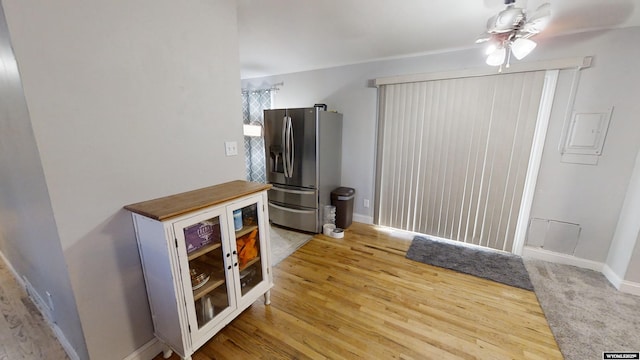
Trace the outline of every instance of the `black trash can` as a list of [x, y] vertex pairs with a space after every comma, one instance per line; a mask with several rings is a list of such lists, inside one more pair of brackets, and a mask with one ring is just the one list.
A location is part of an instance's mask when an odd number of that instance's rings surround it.
[[331, 204], [336, 207], [336, 227], [345, 229], [349, 227], [352, 222], [353, 208], [355, 193], [355, 189], [346, 187], [339, 187], [331, 192]]

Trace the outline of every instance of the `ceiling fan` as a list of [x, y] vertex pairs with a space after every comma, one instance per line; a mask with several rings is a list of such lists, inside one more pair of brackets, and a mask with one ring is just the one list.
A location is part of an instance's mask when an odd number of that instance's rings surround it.
[[488, 42], [487, 55], [486, 64], [493, 66], [500, 66], [501, 71], [503, 65], [509, 68], [511, 54], [519, 60], [525, 57], [535, 48], [537, 44], [529, 38], [539, 33], [546, 27], [550, 20], [550, 3], [545, 3], [539, 6], [529, 17], [525, 8], [515, 7], [515, 0], [504, 0], [506, 8], [487, 20], [487, 31], [481, 35], [475, 42], [480, 43]]

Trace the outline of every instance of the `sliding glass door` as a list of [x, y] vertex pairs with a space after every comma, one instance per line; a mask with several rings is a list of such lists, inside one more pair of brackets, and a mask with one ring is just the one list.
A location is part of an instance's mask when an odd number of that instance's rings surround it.
[[377, 224], [507, 251], [512, 249], [545, 78], [545, 71], [528, 72], [384, 85], [379, 86], [379, 114], [377, 172], [377, 205], [374, 218]]

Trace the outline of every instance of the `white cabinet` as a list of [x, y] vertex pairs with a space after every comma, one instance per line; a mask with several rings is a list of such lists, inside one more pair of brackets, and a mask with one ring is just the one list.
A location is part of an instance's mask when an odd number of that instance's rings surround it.
[[156, 337], [184, 359], [190, 359], [192, 354], [232, 320], [261, 296], [269, 303], [269, 291], [273, 284], [271, 272], [270, 246], [268, 229], [267, 190], [271, 186], [238, 180], [215, 186], [125, 206], [132, 213]]

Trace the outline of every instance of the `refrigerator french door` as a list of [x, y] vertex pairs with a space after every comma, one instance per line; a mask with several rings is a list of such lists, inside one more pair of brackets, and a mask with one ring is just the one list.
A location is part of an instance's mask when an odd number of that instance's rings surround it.
[[342, 114], [330, 112], [315, 107], [313, 108], [278, 109], [264, 111], [265, 129], [265, 153], [267, 157], [267, 180], [273, 187], [268, 191], [269, 203], [269, 210], [271, 222], [282, 226], [315, 233], [321, 232], [322, 223], [321, 219], [323, 206], [330, 203], [330, 192], [340, 185], [341, 167]]

